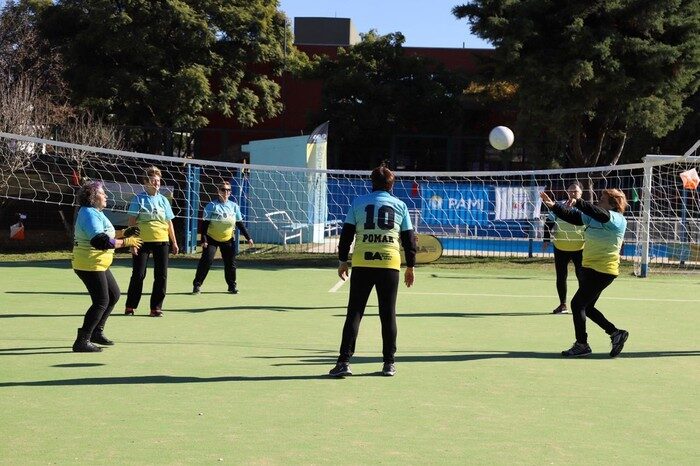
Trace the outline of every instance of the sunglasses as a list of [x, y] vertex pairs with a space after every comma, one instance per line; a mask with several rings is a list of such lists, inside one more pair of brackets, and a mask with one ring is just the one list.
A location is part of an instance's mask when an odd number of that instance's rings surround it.
[[231, 192], [231, 189], [229, 188], [219, 188], [219, 191], [222, 192]]

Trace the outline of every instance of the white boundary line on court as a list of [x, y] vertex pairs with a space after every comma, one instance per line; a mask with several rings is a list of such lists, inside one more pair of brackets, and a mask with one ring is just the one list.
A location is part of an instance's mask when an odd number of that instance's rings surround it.
[[[537, 299], [548, 298], [552, 298], [552, 295], [521, 295], [499, 294], [477, 293], [451, 293], [429, 292], [409, 292], [401, 294], [408, 295], [457, 296], [491, 297], [520, 298], [533, 298]], [[601, 296], [601, 299], [628, 301], [647, 301], [670, 302], [687, 302], [692, 303], [696, 302], [700, 303], [700, 300], [696, 299], [684, 299], [662, 298], [639, 298], [613, 297]]]
[[340, 279], [333, 287], [329, 289], [328, 293], [334, 293], [338, 291], [345, 283], [345, 282], [349, 280], [351, 272], [349, 269], [348, 274], [348, 278], [345, 280]]

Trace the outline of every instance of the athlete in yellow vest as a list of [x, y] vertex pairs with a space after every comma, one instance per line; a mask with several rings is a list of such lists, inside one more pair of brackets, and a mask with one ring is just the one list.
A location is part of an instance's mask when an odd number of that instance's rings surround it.
[[227, 181], [218, 186], [217, 198], [206, 205], [204, 209], [201, 237], [202, 255], [199, 262], [193, 284], [193, 294], [198, 294], [213, 262], [217, 249], [220, 249], [224, 264], [224, 275], [228, 288], [229, 293], [238, 294], [235, 254], [235, 229], [237, 228], [246, 239], [249, 245], [253, 247], [254, 243], [242, 221], [242, 215], [238, 204], [229, 199], [231, 192], [231, 185]]
[[379, 166], [371, 172], [372, 192], [354, 199], [347, 214], [341, 233], [338, 250], [339, 260], [338, 275], [343, 280], [347, 279], [349, 270], [348, 261], [350, 246], [355, 242], [352, 258], [349, 299], [337, 364], [328, 374], [334, 377], [352, 375], [349, 362], [353, 354], [361, 320], [372, 288], [376, 288], [382, 330], [383, 350], [383, 361], [382, 374], [389, 377], [395, 374], [395, 360], [397, 327], [395, 309], [401, 263], [400, 246], [404, 248], [407, 267], [404, 276], [404, 282], [408, 288], [413, 285], [416, 248], [416, 239], [406, 204], [391, 194], [395, 176], [387, 167]]
[[133, 315], [139, 304], [141, 297], [148, 259], [151, 253], [153, 254], [154, 268], [154, 278], [150, 302], [150, 317], [162, 317], [162, 307], [167, 287], [168, 253], [171, 248], [174, 255], [179, 251], [172, 220], [174, 215], [168, 199], [159, 192], [161, 184], [161, 171], [156, 167], [151, 167], [146, 170], [143, 180], [144, 190], [133, 198], [128, 209], [129, 225], [139, 227], [144, 244], [138, 251], [132, 251], [132, 272], [127, 295], [125, 315]]
[[74, 229], [74, 242], [72, 262], [72, 268], [85, 285], [92, 299], [92, 304], [86, 313], [82, 327], [78, 329], [78, 336], [73, 346], [74, 352], [99, 352], [102, 348], [93, 344], [96, 343], [103, 345], [113, 345], [114, 343], [104, 335], [105, 324], [120, 296], [120, 289], [109, 268], [112, 262], [115, 248], [126, 247], [140, 248], [141, 240], [137, 237], [119, 239], [115, 238], [115, 229], [102, 211], [107, 206], [107, 197], [101, 182], [91, 182], [82, 186], [77, 195], [77, 201], [80, 206]]
[[[554, 309], [553, 314], [560, 314], [569, 312], [566, 304], [567, 292], [568, 264], [573, 261], [576, 277], [579, 277], [582, 264], [582, 253], [584, 245], [584, 226], [573, 225], [557, 217], [550, 211], [545, 227], [543, 249], [546, 249], [551, 237], [553, 243], [556, 278], [556, 286], [560, 303], [558, 307]], [[572, 202], [582, 197], [582, 185], [576, 180], [567, 187], [568, 200]]]
[[621, 352], [629, 334], [626, 330], [616, 328], [595, 306], [603, 290], [610, 285], [619, 273], [620, 252], [626, 227], [626, 220], [623, 215], [627, 205], [626, 196], [618, 189], [604, 189], [600, 195], [598, 206], [579, 198], [573, 202], [571, 207], [556, 203], [543, 192], [540, 196], [543, 201], [555, 214], [559, 218], [574, 225], [580, 225], [585, 227], [582, 267], [579, 279], [579, 287], [571, 302], [571, 308], [575, 330], [576, 340], [571, 348], [561, 353], [566, 357], [579, 357], [591, 354], [591, 349], [587, 342], [586, 319], [592, 320], [610, 336], [612, 348], [610, 352], [610, 357], [615, 357]]

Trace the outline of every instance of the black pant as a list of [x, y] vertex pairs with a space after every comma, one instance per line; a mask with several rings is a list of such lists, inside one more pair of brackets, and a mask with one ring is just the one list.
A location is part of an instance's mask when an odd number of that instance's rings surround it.
[[132, 255], [132, 273], [128, 289], [126, 305], [127, 308], [136, 309], [140, 301], [143, 289], [143, 282], [146, 276], [146, 269], [149, 256], [153, 252], [154, 266], [154, 279], [150, 303], [150, 310], [161, 310], [166, 293], [167, 285], [167, 278], [169, 242], [144, 242], [136, 255]]
[[104, 328], [106, 321], [120, 297], [120, 289], [110, 270], [102, 271], [89, 271], [75, 270], [75, 272], [85, 285], [90, 295], [92, 302], [85, 315], [82, 330], [91, 335], [95, 328]]
[[609, 322], [599, 310], [594, 307], [603, 290], [613, 282], [616, 276], [599, 272], [583, 266], [579, 280], [579, 289], [571, 300], [572, 313], [576, 337], [576, 341], [582, 344], [587, 344], [586, 321], [586, 316], [590, 319], [604, 330], [609, 336], [618, 329], [610, 322]]
[[396, 322], [396, 301], [399, 282], [399, 271], [391, 269], [353, 267], [350, 280], [350, 293], [340, 349], [339, 363], [348, 363], [354, 352], [359, 328], [371, 290], [376, 287], [382, 331], [383, 347], [383, 359], [385, 363], [393, 363], [396, 350], [397, 327]]
[[208, 247], [202, 250], [202, 255], [199, 261], [195, 278], [193, 282], [193, 286], [197, 287], [201, 286], [206, 278], [214, 259], [217, 249], [220, 248], [222, 257], [224, 262], [224, 276], [229, 289], [236, 288], [236, 271], [235, 252], [233, 239], [225, 242], [220, 242], [213, 239], [207, 235], [207, 241]]
[[561, 304], [566, 304], [568, 267], [569, 261], [573, 262], [577, 278], [580, 279], [580, 273], [582, 265], [582, 250], [574, 251], [563, 251], [556, 248], [556, 245], [554, 248], [554, 258], [556, 274], [556, 285], [559, 298]]

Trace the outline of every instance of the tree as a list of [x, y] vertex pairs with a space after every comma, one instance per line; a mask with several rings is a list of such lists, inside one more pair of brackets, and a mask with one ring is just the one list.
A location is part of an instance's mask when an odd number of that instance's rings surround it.
[[215, 111], [236, 119], [242, 126], [250, 126], [281, 113], [280, 88], [273, 80], [286, 67], [293, 66], [302, 59], [292, 46], [285, 15], [277, 10], [277, 3], [264, 0], [119, 0], [59, 0], [55, 2], [36, 1], [32, 2], [41, 14], [41, 28], [46, 37], [60, 48], [66, 60], [66, 77], [76, 104], [110, 116], [118, 124], [192, 129], [207, 125], [206, 112]]
[[[62, 56], [38, 32], [34, 10], [25, 3], [8, 2], [0, 12], [0, 111], [0, 131], [20, 135], [48, 139], [56, 136], [65, 141], [79, 144], [118, 149], [123, 148], [122, 139], [118, 131], [90, 113], [72, 107], [68, 99], [66, 84], [61, 77], [63, 69]], [[55, 147], [3, 138], [0, 141], [0, 197], [0, 205], [10, 204], [24, 192], [33, 192], [33, 183], [52, 177], [34, 169], [33, 164], [46, 150], [55, 151]], [[74, 149], [64, 149], [61, 155], [70, 161], [79, 179], [88, 153]], [[65, 219], [62, 210], [56, 209], [64, 222], [67, 233], [72, 237], [72, 227]], [[8, 209], [0, 209], [1, 215]]]
[[361, 42], [345, 49], [339, 48], [337, 57], [316, 57], [311, 76], [323, 81], [321, 114], [314, 116], [315, 121], [330, 120], [332, 135], [330, 141], [342, 153], [353, 157], [342, 161], [342, 165], [367, 168], [390, 156], [393, 135], [416, 133], [447, 135], [460, 124], [460, 97], [464, 81], [458, 74], [446, 70], [439, 64], [423, 57], [407, 55], [403, 48], [404, 36], [398, 32], [381, 36], [374, 31], [361, 35]]
[[681, 124], [689, 110], [682, 103], [700, 86], [700, 3], [696, 0], [668, 0], [660, 2], [645, 0], [577, 0], [562, 2], [543, 0], [522, 1], [502, 0], [475, 0], [452, 9], [455, 16], [470, 21], [472, 33], [495, 44], [500, 78], [517, 83], [520, 115], [530, 121], [536, 121], [552, 135], [566, 142], [569, 162], [575, 166], [615, 165], [619, 160], [628, 137], [636, 131], [647, 131], [660, 138]]
[[[0, 131], [13, 134], [44, 138], [51, 136], [52, 123], [62, 121], [70, 111], [65, 103], [65, 87], [60, 74], [62, 64], [59, 56], [37, 33], [33, 16], [29, 10], [13, 2], [8, 2], [0, 12]], [[15, 140], [0, 139], [0, 191], [7, 190], [17, 172], [30, 166], [38, 148], [35, 144], [19, 142]]]

